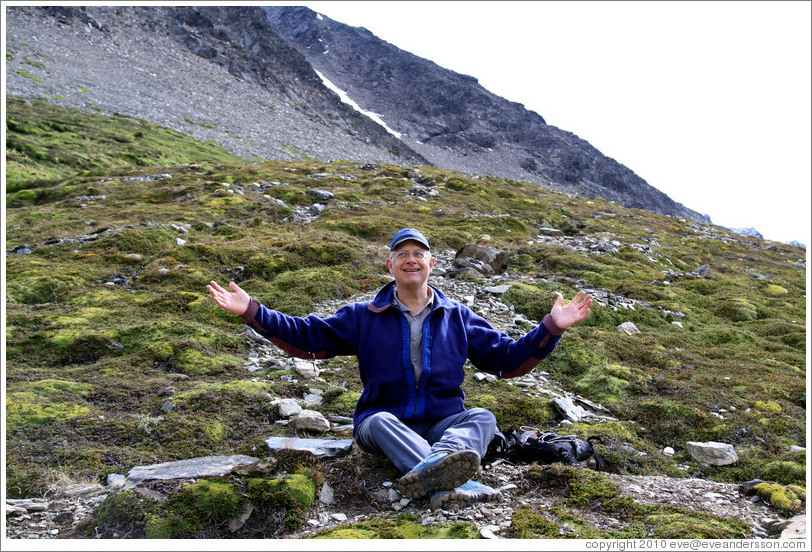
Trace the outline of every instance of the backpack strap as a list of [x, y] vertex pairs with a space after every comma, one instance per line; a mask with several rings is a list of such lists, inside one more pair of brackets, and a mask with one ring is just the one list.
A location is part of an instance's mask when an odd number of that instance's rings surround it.
[[547, 442], [568, 441], [573, 439], [577, 439], [577, 435], [559, 435], [551, 432], [549, 433], [543, 433], [538, 435], [538, 439], [543, 442]]
[[601, 455], [597, 451], [592, 444], [592, 440], [601, 441], [601, 438], [598, 436], [591, 436], [586, 439], [592, 446], [592, 452], [595, 458], [596, 462], [596, 467], [598, 471], [602, 471], [605, 467], [605, 461]]
[[508, 440], [502, 432], [497, 428], [485, 454], [481, 461], [485, 462], [489, 462], [498, 458], [507, 459], [510, 451], [510, 448]]

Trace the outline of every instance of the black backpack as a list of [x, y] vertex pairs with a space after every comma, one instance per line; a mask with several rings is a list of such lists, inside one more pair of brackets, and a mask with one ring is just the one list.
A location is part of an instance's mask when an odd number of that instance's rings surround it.
[[516, 430], [509, 430], [506, 435], [497, 430], [485, 456], [484, 461], [490, 461], [501, 458], [515, 464], [528, 464], [534, 462], [549, 464], [557, 462], [572, 464], [578, 464], [587, 460], [590, 456], [594, 456], [598, 470], [602, 470], [605, 466], [605, 461], [595, 449], [592, 440], [601, 440], [597, 437], [590, 437], [586, 440], [581, 439], [574, 435], [562, 436], [552, 432], [542, 432], [536, 428], [523, 426]]

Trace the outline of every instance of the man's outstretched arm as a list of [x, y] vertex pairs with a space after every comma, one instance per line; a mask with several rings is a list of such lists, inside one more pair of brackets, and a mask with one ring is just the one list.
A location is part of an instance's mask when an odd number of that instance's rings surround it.
[[[507, 378], [522, 376], [528, 373], [554, 350], [565, 331], [573, 325], [586, 319], [590, 312], [593, 297], [580, 290], [569, 303], [565, 304], [563, 296], [559, 294], [549, 314], [545, 316], [539, 326], [515, 342], [502, 332], [498, 332], [488, 325], [492, 332], [484, 332], [478, 340], [479, 346], [475, 346], [469, 353], [469, 357], [474, 365], [480, 370]], [[499, 342], [493, 342], [496, 336]], [[469, 339], [473, 336], [469, 331]], [[482, 319], [483, 325], [487, 323]]]
[[357, 326], [351, 306], [344, 307], [332, 316], [323, 318], [313, 315], [304, 318], [288, 316], [263, 306], [232, 281], [228, 286], [234, 291], [229, 291], [212, 281], [207, 287], [216, 304], [228, 311], [241, 317], [246, 324], [273, 343], [293, 356], [301, 358], [322, 358], [345, 354], [355, 354], [358, 345]]

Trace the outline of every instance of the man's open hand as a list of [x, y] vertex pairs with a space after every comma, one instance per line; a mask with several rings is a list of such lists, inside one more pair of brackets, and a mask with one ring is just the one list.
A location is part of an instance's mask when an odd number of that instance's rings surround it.
[[592, 295], [586, 295], [582, 289], [568, 304], [564, 305], [564, 297], [559, 293], [554, 305], [551, 310], [550, 314], [555, 324], [562, 329], [566, 329], [583, 320], [589, 315], [592, 299]]
[[223, 288], [212, 280], [210, 284], [206, 286], [216, 303], [221, 307], [231, 312], [240, 316], [247, 311], [250, 301], [250, 296], [236, 284], [230, 281], [229, 286], [234, 292], [230, 292]]

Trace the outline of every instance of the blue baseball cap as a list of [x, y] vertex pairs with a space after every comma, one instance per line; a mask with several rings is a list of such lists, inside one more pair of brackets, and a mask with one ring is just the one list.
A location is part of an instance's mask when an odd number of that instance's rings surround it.
[[430, 250], [429, 242], [423, 234], [417, 230], [412, 228], [406, 228], [399, 231], [393, 236], [390, 247], [390, 250], [395, 250], [402, 242], [409, 240], [413, 240], [423, 245], [428, 250]]

